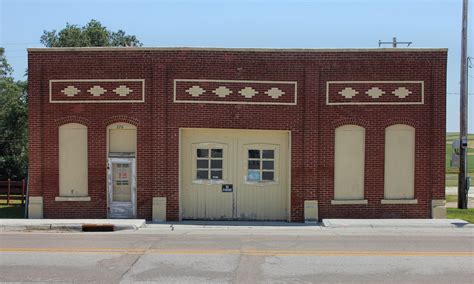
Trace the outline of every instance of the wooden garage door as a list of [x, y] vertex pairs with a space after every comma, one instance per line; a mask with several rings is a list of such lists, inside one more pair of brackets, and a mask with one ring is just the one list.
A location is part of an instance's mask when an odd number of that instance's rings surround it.
[[289, 134], [285, 131], [228, 130], [194, 129], [182, 129], [181, 136], [181, 158], [180, 162], [181, 180], [181, 195], [182, 219], [233, 220], [288, 220], [289, 174], [289, 159], [288, 155], [289, 147]]

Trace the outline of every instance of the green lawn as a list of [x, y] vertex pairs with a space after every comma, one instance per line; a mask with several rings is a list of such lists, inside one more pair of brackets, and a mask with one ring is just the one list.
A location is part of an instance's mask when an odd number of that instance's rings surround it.
[[[2, 205], [6, 205], [7, 203], [6, 196], [4, 197], [5, 196], [0, 196], [1, 197], [0, 202], [0, 206]], [[17, 200], [11, 199], [9, 204], [12, 205], [21, 204], [21, 200]], [[13, 194], [12, 196], [14, 196]]]
[[457, 202], [458, 200], [458, 196], [456, 195], [446, 195], [446, 202]]
[[[458, 168], [451, 168], [450, 163], [452, 151], [452, 144], [451, 146], [452, 141], [459, 138], [459, 133], [446, 133], [446, 160], [445, 164], [446, 168], [446, 186], [458, 186]], [[471, 178], [474, 183], [474, 180], [474, 139], [474, 134], [469, 134], [468, 137], [469, 143], [468, 154], [468, 174]]]
[[24, 218], [24, 206], [21, 206], [21, 200], [10, 200], [10, 205], [6, 204], [7, 200], [5, 199], [0, 199], [0, 218]]
[[448, 208], [447, 211], [447, 218], [450, 219], [459, 219], [464, 220], [472, 224], [473, 222], [474, 224], [474, 208], [464, 209]]

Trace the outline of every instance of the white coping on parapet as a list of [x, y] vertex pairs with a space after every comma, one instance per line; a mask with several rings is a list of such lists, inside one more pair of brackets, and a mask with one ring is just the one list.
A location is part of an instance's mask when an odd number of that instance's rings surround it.
[[316, 49], [306, 48], [230, 48], [208, 47], [55, 47], [51, 48], [43, 47], [41, 48], [27, 48], [27, 52], [77, 52], [100, 51], [118, 51], [122, 52], [133, 51], [205, 51], [216, 52], [220, 51], [243, 52], [311, 52], [317, 53], [322, 52], [403, 52], [447, 52], [448, 48], [333, 48], [335, 49], [327, 48]]

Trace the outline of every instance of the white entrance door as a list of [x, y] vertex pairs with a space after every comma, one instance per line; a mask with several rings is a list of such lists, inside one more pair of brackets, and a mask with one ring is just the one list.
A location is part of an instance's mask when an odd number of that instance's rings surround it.
[[227, 130], [193, 129], [183, 129], [181, 133], [181, 159], [180, 163], [181, 179], [181, 206], [183, 219], [234, 220], [288, 220], [289, 196], [288, 167], [289, 135], [286, 131]]
[[136, 218], [136, 183], [135, 158], [109, 158], [108, 163], [108, 218]]

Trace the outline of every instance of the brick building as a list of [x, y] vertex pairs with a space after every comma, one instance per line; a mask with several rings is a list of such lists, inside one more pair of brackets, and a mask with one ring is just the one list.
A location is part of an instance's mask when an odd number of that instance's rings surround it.
[[445, 215], [444, 198], [445, 115], [447, 49], [250, 49], [169, 48], [33, 48], [29, 50], [29, 218], [139, 218], [174, 221], [186, 219], [283, 220], [298, 222], [326, 218], [436, 218]]

